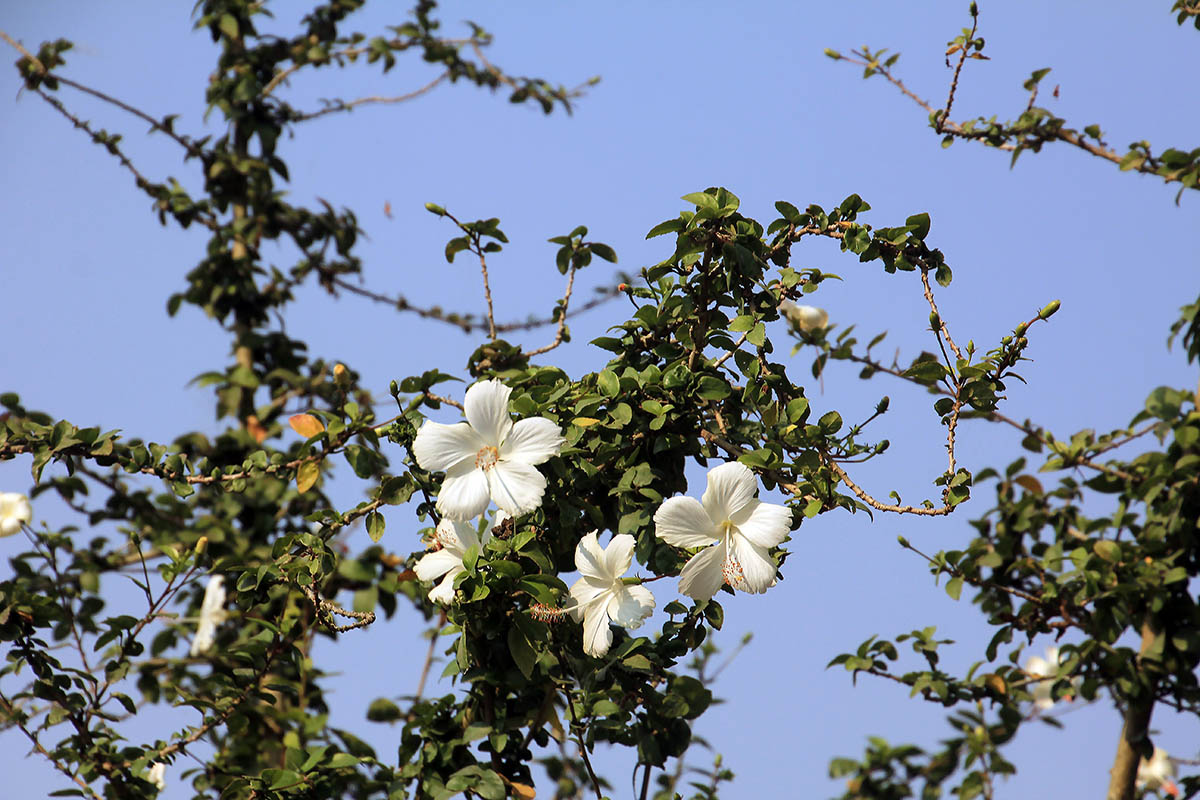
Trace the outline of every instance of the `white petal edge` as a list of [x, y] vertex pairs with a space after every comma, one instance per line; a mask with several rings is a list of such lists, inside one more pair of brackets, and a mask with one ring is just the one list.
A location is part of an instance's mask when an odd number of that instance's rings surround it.
[[723, 543], [702, 551], [691, 558], [681, 571], [678, 588], [681, 593], [695, 600], [710, 600], [724, 583], [723, 569], [726, 551]]
[[629, 534], [618, 534], [612, 538], [604, 553], [607, 574], [614, 580], [619, 580], [631, 566], [636, 542], [633, 536]]
[[499, 461], [495, 466], [486, 472], [486, 478], [492, 500], [503, 510], [514, 516], [534, 510], [540, 506], [546, 486], [546, 480], [536, 468], [527, 464], [509, 461]]
[[622, 586], [612, 596], [608, 603], [607, 611], [610, 618], [617, 624], [627, 629], [637, 629], [652, 614], [655, 608], [655, 600], [652, 593], [645, 586], [634, 585]]
[[461, 556], [457, 556], [445, 549], [429, 552], [421, 557], [414, 566], [414, 571], [420, 581], [425, 582], [433, 581], [455, 568], [462, 569]]
[[748, 505], [749, 513], [740, 514], [741, 520], [734, 520], [740, 534], [757, 546], [767, 548], [776, 546], [783, 542], [790, 533], [792, 518], [792, 511], [785, 506], [755, 501], [753, 505]]
[[570, 587], [568, 599], [563, 608], [577, 621], [582, 620], [588, 612], [590, 607], [602, 597], [606, 595], [611, 587], [602, 586], [581, 577]]
[[597, 604], [589, 606], [584, 621], [584, 651], [594, 657], [602, 657], [607, 653], [614, 637], [609, 624], [609, 619], [604, 607]]
[[474, 459], [480, 449], [486, 445], [477, 432], [468, 424], [462, 422], [449, 425], [426, 420], [418, 431], [413, 443], [413, 453], [420, 467], [429, 471], [447, 471], [464, 461], [473, 466]]
[[465, 462], [448, 470], [442, 485], [437, 502], [437, 507], [441, 513], [452, 520], [465, 521], [482, 514], [487, 508], [490, 495], [488, 481], [482, 470], [475, 468], [473, 462]]
[[732, 517], [753, 499], [757, 486], [757, 481], [752, 471], [741, 463], [735, 461], [725, 463], [709, 471], [707, 477], [707, 487], [700, 502], [716, 524]]
[[500, 446], [500, 455], [502, 459], [516, 461], [532, 465], [540, 464], [559, 453], [565, 441], [560, 428], [552, 421], [543, 417], [533, 417], [518, 421], [510, 430]]
[[584, 578], [590, 578], [602, 584], [610, 583], [621, 573], [612, 574], [608, 571], [605, 551], [599, 544], [596, 530], [584, 535], [577, 545], [575, 552], [575, 567]]
[[508, 409], [509, 400], [512, 390], [497, 379], [481, 381], [468, 388], [464, 398], [464, 412], [469, 424], [483, 441], [486, 446], [499, 447], [506, 437], [513, 425]]
[[455, 578], [463, 571], [460, 563], [456, 568], [447, 573], [445, 577], [428, 593], [428, 598], [432, 601], [444, 605], [449, 605], [453, 603], [455, 591], [454, 586]]
[[730, 555], [739, 562], [744, 583], [740, 582], [735, 588], [754, 594], [762, 594], [773, 585], [776, 578], [777, 566], [773, 558], [762, 548], [743, 537], [735, 535], [732, 538]]
[[672, 546], [688, 548], [706, 546], [720, 539], [715, 524], [699, 501], [692, 497], [680, 496], [667, 499], [656, 511], [654, 517], [656, 536]]

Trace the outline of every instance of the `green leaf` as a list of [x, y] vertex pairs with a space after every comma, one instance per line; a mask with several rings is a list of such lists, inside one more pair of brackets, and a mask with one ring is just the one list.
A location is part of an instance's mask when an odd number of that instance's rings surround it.
[[714, 400], [721, 400], [729, 396], [731, 392], [729, 385], [724, 381], [718, 378], [711, 376], [702, 376], [698, 382], [697, 393], [702, 398]]
[[922, 241], [926, 237], [930, 229], [930, 218], [928, 214], [923, 212], [908, 217], [906, 220], [906, 226], [912, 227], [911, 236]]
[[751, 330], [756, 323], [754, 316], [748, 314], [744, 314], [736, 317], [729, 323], [728, 330], [732, 332], [743, 332]]
[[1051, 68], [1042, 68], [1032, 72], [1031, 77], [1023, 83], [1023, 88], [1028, 91], [1032, 91], [1038, 84], [1051, 70]]
[[368, 534], [373, 542], [379, 542], [385, 532], [386, 521], [382, 514], [372, 511], [366, 516], [366, 526]]
[[510, 653], [514, 661], [527, 680], [531, 677], [536, 659], [536, 654], [530, 642], [515, 625], [508, 629], [507, 640]]
[[1097, 556], [1106, 561], [1112, 563], [1116, 563], [1121, 560], [1122, 552], [1120, 545], [1117, 542], [1109, 540], [1098, 540], [1093, 544], [1093, 549]]
[[679, 218], [665, 221], [656, 225], [646, 234], [645, 238], [648, 239], [669, 233], [678, 233], [684, 229], [684, 222]]
[[960, 577], [953, 577], [946, 583], [945, 590], [948, 595], [953, 599], [957, 601], [960, 597], [963, 585], [963, 579]]
[[759, 347], [764, 345], [766, 337], [765, 323], [759, 322], [754, 327], [749, 333], [747, 337], [747, 341], [752, 344]]
[[614, 372], [608, 368], [598, 374], [597, 379], [598, 386], [603, 394], [607, 397], [611, 398], [616, 397], [620, 390], [620, 383], [618, 378]]
[[705, 192], [697, 192], [684, 195], [681, 199], [700, 208], [715, 211], [719, 209], [719, 206], [716, 197]]
[[401, 719], [402, 715], [401, 710], [396, 703], [386, 698], [378, 698], [369, 704], [366, 714], [366, 718], [371, 721], [376, 722], [391, 722]]
[[598, 257], [611, 263], [617, 263], [617, 258], [615, 251], [608, 245], [600, 243], [592, 243], [590, 246], [591, 252]]

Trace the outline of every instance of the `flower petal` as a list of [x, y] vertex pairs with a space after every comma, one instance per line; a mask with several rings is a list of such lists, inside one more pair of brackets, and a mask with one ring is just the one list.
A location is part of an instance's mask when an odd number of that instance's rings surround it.
[[487, 446], [499, 447], [513, 426], [508, 409], [509, 398], [512, 390], [497, 379], [478, 382], [468, 389], [464, 398], [464, 412], [470, 425]]
[[447, 471], [455, 465], [466, 460], [473, 466], [473, 460], [480, 449], [486, 444], [469, 424], [459, 423], [448, 425], [426, 420], [422, 425], [413, 442], [413, 453], [420, 467], [430, 471]]
[[202, 618], [198, 626], [196, 635], [191, 644], [189, 654], [194, 657], [202, 655], [212, 649], [215, 641], [215, 624], [213, 620]]
[[584, 649], [586, 653], [595, 657], [602, 657], [607, 653], [614, 637], [609, 624], [609, 618], [603, 606], [594, 603], [587, 610], [584, 621]]
[[213, 575], [207, 583], [200, 612], [202, 620], [205, 616], [213, 616], [222, 610], [226, 600], [226, 592], [223, 586], [223, 575]]
[[610, 588], [600, 585], [585, 578], [581, 578], [572, 585], [564, 609], [569, 612], [576, 621], [582, 620], [590, 607], [607, 594]]
[[733, 517], [739, 510], [753, 499], [757, 486], [756, 478], [749, 468], [736, 461], [723, 464], [709, 471], [707, 478], [707, 488], [702, 497], [701, 502], [714, 523], [718, 524]]
[[604, 553], [607, 574], [614, 580], [619, 580], [630, 567], [632, 562], [636, 541], [630, 534], [618, 534], [612, 538]]
[[447, 473], [437, 500], [437, 507], [445, 516], [455, 520], [468, 520], [484, 512], [488, 505], [490, 493], [487, 478], [482, 470], [476, 468], [472, 462], [468, 461], [452, 467]]
[[455, 591], [454, 586], [455, 579], [463, 570], [460, 563], [456, 568], [447, 573], [445, 578], [429, 592], [428, 596], [431, 601], [444, 605], [449, 605], [453, 603]]
[[656, 536], [672, 546], [688, 548], [705, 546], [711, 544], [720, 538], [715, 524], [699, 501], [692, 497], [681, 496], [670, 498], [663, 502], [654, 515]]
[[593, 579], [600, 584], [607, 584], [619, 577], [620, 573], [613, 574], [608, 571], [605, 551], [599, 544], [596, 530], [584, 535], [577, 545], [575, 552], [575, 562], [576, 568], [583, 577]]
[[0, 493], [0, 537], [10, 536], [20, 532], [22, 523], [29, 525], [32, 520], [32, 507], [27, 497], [21, 493], [11, 492], [9, 493]]
[[420, 581], [425, 582], [432, 581], [456, 568], [461, 571], [462, 567], [461, 556], [457, 556], [445, 548], [424, 554], [414, 566], [414, 571]]
[[763, 593], [772, 586], [776, 579], [777, 565], [766, 549], [755, 544], [742, 536], [734, 535], [731, 539], [731, 548], [730, 557], [736, 559], [743, 579], [735, 584], [735, 588], [755, 594]]
[[636, 629], [652, 614], [655, 608], [655, 600], [652, 593], [645, 586], [635, 585], [627, 586], [619, 585], [619, 589], [613, 593], [607, 605], [607, 613], [612, 620], [626, 629]]
[[546, 486], [546, 479], [535, 467], [520, 462], [500, 461], [485, 473], [491, 497], [501, 509], [514, 516], [534, 510], [540, 506]]
[[760, 547], [767, 548], [779, 545], [790, 533], [792, 518], [792, 511], [785, 506], [761, 502], [756, 499], [742, 508], [733, 521], [739, 533], [749, 541]]
[[565, 441], [560, 428], [552, 421], [543, 417], [533, 417], [517, 421], [500, 444], [500, 458], [535, 465], [540, 464], [559, 453]]
[[696, 600], [707, 600], [713, 597], [724, 581], [723, 569], [727, 547], [723, 543], [704, 550], [692, 557], [682, 569], [678, 586], [681, 593]]

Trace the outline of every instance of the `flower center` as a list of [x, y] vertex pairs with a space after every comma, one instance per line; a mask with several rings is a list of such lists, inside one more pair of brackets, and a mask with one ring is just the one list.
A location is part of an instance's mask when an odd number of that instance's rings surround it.
[[722, 567], [722, 572], [725, 583], [736, 589], [740, 588], [744, 590], [747, 582], [744, 576], [743, 569], [740, 563], [734, 555], [728, 554]]
[[477, 468], [486, 471], [495, 466], [499, 459], [497, 447], [485, 446], [478, 451], [475, 458], [475, 464]]

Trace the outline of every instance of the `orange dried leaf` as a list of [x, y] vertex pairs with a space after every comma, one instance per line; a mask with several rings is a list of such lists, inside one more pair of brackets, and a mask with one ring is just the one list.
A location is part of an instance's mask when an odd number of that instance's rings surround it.
[[251, 415], [246, 418], [245, 424], [246, 430], [254, 439], [259, 445], [268, 437], [268, 432], [256, 416]]
[[316, 463], [310, 461], [301, 465], [297, 472], [296, 478], [297, 488], [298, 492], [303, 493], [308, 491], [315, 484], [320, 473], [319, 468]]
[[523, 800], [534, 800], [536, 793], [534, 787], [520, 783], [514, 782], [509, 782], [514, 796]]
[[289, 420], [290, 426], [299, 434], [307, 439], [312, 437], [324, 431], [325, 427], [321, 421], [313, 415], [304, 413], [292, 416]]

